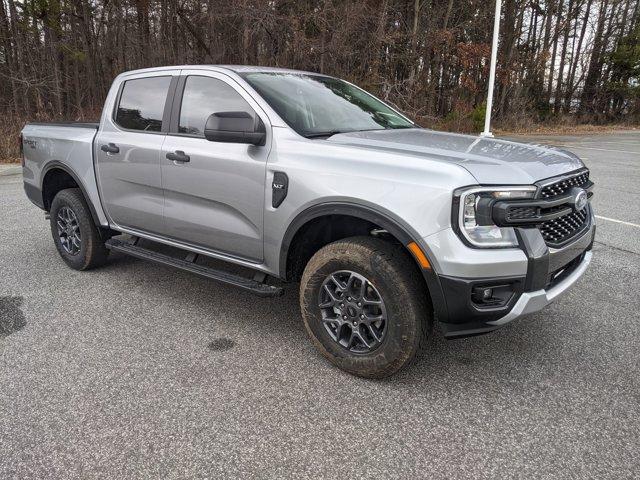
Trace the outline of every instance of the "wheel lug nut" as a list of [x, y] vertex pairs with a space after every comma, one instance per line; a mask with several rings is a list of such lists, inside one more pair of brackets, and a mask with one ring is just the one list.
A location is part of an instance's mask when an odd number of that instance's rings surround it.
[[353, 324], [354, 326], [357, 325], [357, 321], [353, 321]]
[[344, 308], [344, 303], [341, 303], [340, 306], [342, 308]]
[[350, 301], [353, 299], [351, 297], [347, 297], [347, 300]]
[[358, 302], [357, 305], [358, 307], [362, 307], [362, 303], [360, 302]]
[[347, 319], [347, 315], [343, 315], [343, 319], [347, 320], [345, 319]]
[[365, 317], [364, 314], [361, 314], [360, 317], [362, 319], [366, 318]]

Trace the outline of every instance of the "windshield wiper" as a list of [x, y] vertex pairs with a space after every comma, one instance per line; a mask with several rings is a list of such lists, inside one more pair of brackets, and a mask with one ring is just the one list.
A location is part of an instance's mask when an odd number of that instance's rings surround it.
[[376, 131], [393, 129], [408, 128], [421, 128], [416, 126], [401, 126], [399, 127], [387, 127], [366, 129], [346, 130], [334, 130], [323, 132], [313, 132], [303, 135], [306, 138], [328, 138], [334, 135], [344, 133], [345, 133]]
[[352, 131], [336, 130], [331, 130], [333, 131], [321, 132], [315, 132], [309, 133], [304, 135], [305, 138], [321, 138], [325, 137], [328, 138], [334, 135], [344, 133], [348, 133]]

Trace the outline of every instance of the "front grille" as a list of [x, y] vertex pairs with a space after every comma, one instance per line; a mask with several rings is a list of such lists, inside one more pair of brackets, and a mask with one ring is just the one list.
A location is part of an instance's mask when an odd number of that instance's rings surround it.
[[520, 207], [516, 206], [509, 207], [507, 210], [506, 217], [507, 221], [520, 221], [525, 222], [528, 220], [534, 221], [546, 215], [554, 214], [567, 208], [566, 204], [564, 204], [546, 208], [542, 208], [538, 206], [524, 206]]
[[567, 193], [572, 188], [578, 186], [583, 186], [589, 182], [589, 171], [587, 170], [577, 175], [546, 185], [540, 190], [540, 198], [549, 199]]
[[539, 217], [539, 208], [537, 207], [525, 206], [527, 207], [510, 207], [507, 212], [507, 219], [512, 221], [515, 220], [526, 220], [535, 219]]
[[579, 211], [574, 211], [561, 217], [541, 223], [538, 227], [547, 245], [553, 247], [559, 247], [566, 243], [576, 235], [582, 231], [587, 226], [589, 217], [588, 206]]
[[[581, 235], [587, 230], [591, 223], [592, 212], [588, 200], [592, 195], [593, 184], [589, 179], [589, 171], [585, 168], [563, 176], [559, 176], [536, 182], [537, 191], [533, 198], [497, 200], [491, 204], [491, 219], [496, 226], [503, 227], [538, 228], [546, 244], [550, 247], [560, 248]], [[586, 204], [583, 209], [577, 210], [577, 205], [582, 206]]]

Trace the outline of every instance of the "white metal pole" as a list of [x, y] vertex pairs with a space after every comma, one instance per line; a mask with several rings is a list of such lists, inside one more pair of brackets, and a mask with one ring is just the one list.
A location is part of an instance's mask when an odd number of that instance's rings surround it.
[[495, 72], [496, 68], [499, 33], [501, 10], [501, 6], [502, 0], [496, 0], [496, 5], [494, 23], [492, 47], [491, 53], [490, 70], [488, 90], [485, 118], [484, 130], [481, 135], [487, 137], [494, 137], [490, 130], [491, 119], [493, 98], [495, 79]]

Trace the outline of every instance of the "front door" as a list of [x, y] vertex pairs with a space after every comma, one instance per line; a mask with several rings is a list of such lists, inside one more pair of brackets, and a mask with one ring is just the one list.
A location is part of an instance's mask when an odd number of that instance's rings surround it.
[[[270, 123], [253, 99], [230, 78], [223, 74], [199, 70], [183, 71], [176, 93], [172, 118], [172, 124], [163, 146], [161, 158], [161, 170], [164, 192], [165, 235], [174, 239], [229, 255], [257, 262], [263, 260], [263, 223], [266, 164], [271, 142]], [[265, 146], [207, 141], [204, 136], [204, 127], [207, 119], [213, 112], [246, 111], [252, 116], [259, 115], [267, 127], [267, 140]], [[174, 160], [178, 158], [188, 159], [188, 161]]]
[[169, 121], [170, 106], [165, 110], [165, 105], [171, 103], [178, 78], [179, 70], [134, 75], [125, 79], [118, 88], [114, 111], [104, 115], [95, 142], [96, 170], [101, 200], [110, 221], [118, 226], [151, 233], [161, 233], [164, 228], [163, 208], [164, 204], [160, 164], [160, 156]]

